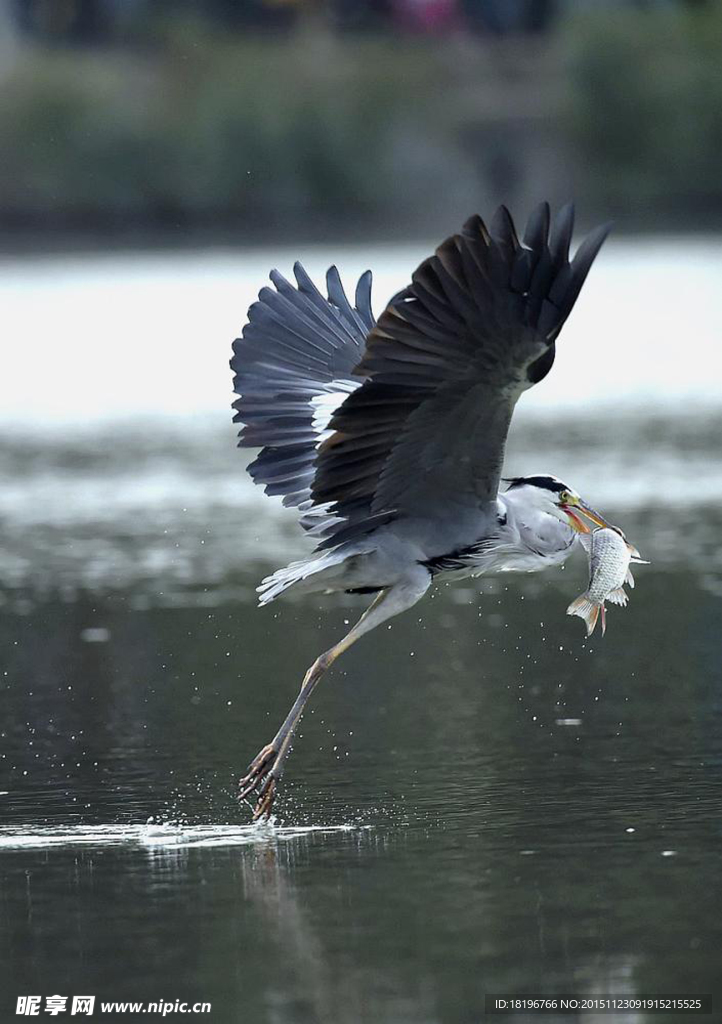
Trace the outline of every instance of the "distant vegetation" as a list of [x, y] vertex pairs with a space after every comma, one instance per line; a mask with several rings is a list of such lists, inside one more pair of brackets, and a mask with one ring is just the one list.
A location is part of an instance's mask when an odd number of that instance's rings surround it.
[[526, 206], [537, 196], [577, 194], [588, 217], [615, 216], [628, 226], [722, 224], [722, 75], [722, 16], [718, 4], [698, 9], [620, 10], [578, 18], [552, 38], [501, 41], [377, 36], [338, 37], [311, 24], [289, 37], [218, 35], [196, 24], [135, 49], [22, 49], [0, 89], [0, 224], [5, 232], [123, 232], [128, 230], [227, 233], [238, 241], [275, 237], [414, 234], [438, 230], [465, 212], [503, 199]]
[[722, 222], [722, 5], [715, 3], [687, 9], [664, 8], [651, 17], [643, 10], [630, 9], [611, 17], [598, 12], [575, 25], [571, 33], [570, 104], [565, 126], [569, 146], [581, 162], [580, 171], [588, 185], [588, 193], [599, 208], [631, 209], [639, 220], [652, 223], [667, 218], [672, 225], [688, 223], [698, 227]]

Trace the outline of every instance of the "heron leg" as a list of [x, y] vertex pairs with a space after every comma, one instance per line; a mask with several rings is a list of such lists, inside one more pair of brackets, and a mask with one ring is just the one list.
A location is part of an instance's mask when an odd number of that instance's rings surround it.
[[383, 590], [366, 610], [356, 624], [343, 639], [316, 659], [305, 675], [300, 691], [286, 718], [272, 741], [263, 748], [249, 766], [248, 772], [239, 782], [239, 799], [243, 799], [255, 792], [257, 799], [253, 814], [253, 820], [269, 815], [291, 746], [294, 734], [301, 718], [307, 702], [324, 673], [331, 667], [338, 657], [362, 636], [389, 618], [409, 608], [421, 598], [430, 585], [431, 577], [426, 569], [419, 565], [419, 572], [408, 581]]

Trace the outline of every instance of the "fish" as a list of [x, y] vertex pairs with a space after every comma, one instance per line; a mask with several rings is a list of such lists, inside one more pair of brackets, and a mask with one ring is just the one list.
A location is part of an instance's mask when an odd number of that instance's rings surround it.
[[590, 578], [587, 590], [572, 602], [567, 609], [567, 614], [584, 619], [588, 636], [592, 636], [601, 611], [601, 627], [603, 636], [606, 629], [606, 601], [625, 607], [629, 598], [623, 586], [634, 587], [634, 580], [630, 567], [630, 561], [643, 562], [635, 547], [628, 542], [620, 530], [613, 528], [598, 529], [586, 538], [590, 570]]

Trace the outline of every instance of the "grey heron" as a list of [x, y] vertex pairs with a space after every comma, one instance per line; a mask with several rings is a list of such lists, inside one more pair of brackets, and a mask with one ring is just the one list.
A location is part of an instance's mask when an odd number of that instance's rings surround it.
[[515, 404], [523, 392], [546, 377], [555, 359], [555, 343], [609, 229], [605, 225], [591, 232], [569, 259], [575, 212], [571, 203], [561, 209], [550, 226], [549, 204], [541, 203], [532, 213], [520, 240], [508, 210], [501, 205], [487, 227], [478, 215], [471, 218], [414, 271], [409, 285], [391, 299], [376, 322], [371, 309], [371, 272], [361, 275], [352, 306], [334, 266], [327, 273], [327, 298], [317, 289], [300, 264], [294, 264], [295, 286], [274, 270], [270, 276], [274, 288], [263, 287], [233, 348], [235, 422], [242, 424], [239, 445], [262, 449], [248, 469], [253, 481], [298, 510], [301, 525], [317, 542], [314, 553], [273, 573], [259, 585], [261, 606], [289, 591], [347, 591], [374, 596], [358, 623], [307, 670], [295, 703], [273, 739], [257, 754], [240, 783], [239, 799], [255, 795], [254, 820], [270, 813], [294, 733], [312, 691], [338, 656], [369, 631], [418, 602], [434, 582], [509, 570], [534, 571], [565, 562], [589, 522], [610, 525], [571, 487], [547, 473], [514, 478], [500, 491], [505, 444]]

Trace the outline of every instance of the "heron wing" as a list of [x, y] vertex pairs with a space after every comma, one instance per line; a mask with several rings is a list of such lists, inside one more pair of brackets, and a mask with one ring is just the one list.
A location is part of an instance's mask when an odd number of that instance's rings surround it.
[[344, 522], [328, 531], [325, 547], [366, 531], [394, 514], [446, 519], [457, 508], [475, 508], [496, 497], [510, 420], [519, 395], [547, 374], [554, 359], [554, 342], [571, 311], [593, 261], [609, 230], [604, 226], [589, 234], [570, 262], [569, 252], [574, 216], [571, 204], [561, 209], [550, 230], [548, 204], [541, 204], [533, 213], [520, 242], [507, 208], [501, 206], [487, 228], [479, 216], [471, 219], [414, 272], [410, 286], [392, 300], [368, 335], [364, 353], [353, 374], [364, 378], [362, 385], [345, 399], [328, 424], [332, 432], [319, 448], [310, 500], [331, 507]]
[[330, 415], [345, 397], [361, 384], [351, 373], [362, 355], [366, 337], [374, 323], [370, 302], [371, 276], [367, 271], [358, 282], [353, 307], [346, 296], [336, 267], [331, 267], [326, 275], [328, 298], [322, 295], [299, 263], [294, 264], [295, 286], [275, 270], [270, 274], [274, 288], [262, 288], [258, 301], [251, 306], [241, 337], [234, 342], [231, 366], [234, 372], [235, 410], [234, 422], [242, 424], [238, 446], [261, 448], [259, 455], [248, 467], [251, 477], [270, 494], [283, 495], [284, 504], [309, 512], [300, 521], [309, 530], [327, 519], [316, 506], [310, 509], [310, 488], [314, 474], [319, 440], [324, 436]]

